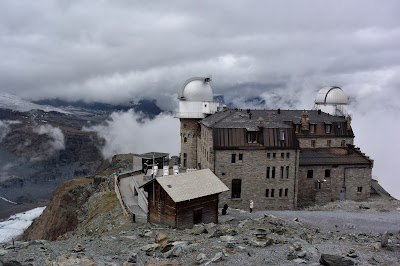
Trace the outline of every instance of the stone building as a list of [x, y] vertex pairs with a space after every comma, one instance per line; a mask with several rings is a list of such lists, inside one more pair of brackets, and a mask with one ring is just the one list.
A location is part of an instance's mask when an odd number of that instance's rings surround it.
[[340, 199], [348, 199], [359, 200], [368, 198], [370, 193], [371, 175], [373, 162], [357, 148], [353, 146], [354, 135], [351, 126], [351, 119], [347, 112], [347, 97], [339, 87], [325, 87], [318, 92], [313, 110], [253, 110], [218, 108], [218, 103], [212, 101], [213, 90], [210, 78], [194, 78], [187, 81], [179, 92], [179, 111], [174, 115], [181, 120], [181, 168], [211, 169], [230, 190], [220, 194], [220, 205], [226, 203], [230, 206], [238, 208], [248, 208], [250, 199], [254, 201], [254, 209], [291, 209], [312, 204], [318, 204]]

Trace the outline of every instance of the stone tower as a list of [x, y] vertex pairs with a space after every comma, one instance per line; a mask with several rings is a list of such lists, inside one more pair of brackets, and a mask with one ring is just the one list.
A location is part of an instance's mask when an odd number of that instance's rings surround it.
[[199, 128], [198, 122], [207, 116], [216, 112], [219, 104], [213, 100], [213, 90], [211, 86], [211, 77], [196, 77], [190, 79], [185, 82], [179, 91], [178, 95], [179, 105], [179, 111], [175, 113], [175, 117], [180, 119], [181, 152], [180, 154], [181, 158], [181, 168], [197, 168], [197, 139]]

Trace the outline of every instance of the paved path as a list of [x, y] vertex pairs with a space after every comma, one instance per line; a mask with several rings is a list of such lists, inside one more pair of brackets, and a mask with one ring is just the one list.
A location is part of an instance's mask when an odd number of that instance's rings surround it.
[[386, 231], [393, 233], [398, 233], [400, 230], [400, 212], [378, 212], [372, 211], [354, 212], [342, 211], [338, 210], [334, 211], [254, 211], [251, 213], [248, 211], [239, 210], [228, 208], [228, 215], [219, 217], [221, 222], [232, 217], [240, 220], [252, 217], [257, 218], [263, 217], [265, 213], [270, 214], [285, 219], [291, 219], [298, 218], [302, 222], [312, 224], [328, 231], [339, 231], [345, 233], [367, 233], [371, 232], [377, 234]]
[[136, 205], [138, 205], [137, 197], [135, 197], [133, 192], [130, 187], [129, 182], [130, 177], [128, 177], [120, 179], [120, 190], [124, 201], [127, 206], [131, 209], [131, 206]]

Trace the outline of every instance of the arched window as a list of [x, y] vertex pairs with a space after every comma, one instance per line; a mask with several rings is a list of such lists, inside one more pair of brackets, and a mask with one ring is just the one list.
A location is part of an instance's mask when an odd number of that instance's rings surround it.
[[188, 142], [187, 141], [187, 137], [184, 137], [184, 143]]

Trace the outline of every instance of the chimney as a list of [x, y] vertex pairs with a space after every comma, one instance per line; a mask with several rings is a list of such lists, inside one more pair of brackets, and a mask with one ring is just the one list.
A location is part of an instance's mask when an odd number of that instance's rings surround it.
[[227, 111], [228, 109], [226, 105], [223, 105], [223, 109], [222, 107], [223, 111]]
[[250, 109], [247, 109], [247, 113], [250, 113]]
[[307, 111], [303, 111], [301, 115], [301, 118], [302, 130], [309, 130], [309, 122], [308, 113]]
[[281, 109], [280, 108], [277, 110], [279, 115], [281, 113]]
[[321, 109], [318, 109], [318, 114], [321, 115]]
[[251, 119], [252, 113], [250, 112], [248, 114], [249, 116], [250, 121]]
[[262, 117], [259, 117], [257, 121], [257, 126], [260, 128], [262, 128], [264, 124], [264, 121]]

